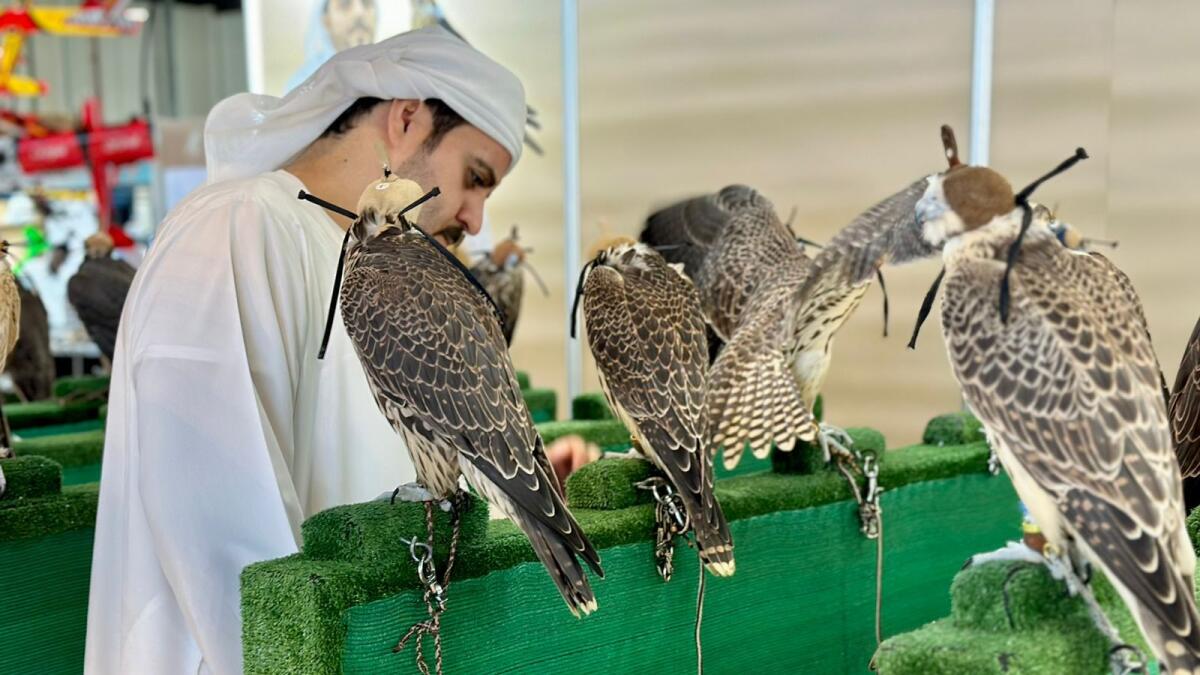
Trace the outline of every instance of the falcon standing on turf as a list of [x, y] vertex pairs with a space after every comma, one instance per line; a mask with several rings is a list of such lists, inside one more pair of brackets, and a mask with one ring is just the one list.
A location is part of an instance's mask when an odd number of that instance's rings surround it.
[[708, 406], [716, 446], [723, 446], [725, 467], [735, 467], [747, 445], [756, 457], [765, 457], [773, 446], [790, 451], [797, 440], [818, 441], [829, 460], [831, 449], [847, 457], [848, 436], [834, 427], [817, 425], [811, 411], [830, 364], [833, 337], [861, 302], [881, 265], [902, 263], [931, 256], [936, 251], [920, 238], [913, 219], [913, 207], [925, 188], [924, 177], [858, 216], [811, 259], [764, 196], [746, 186], [729, 186], [715, 194], [687, 200], [650, 215], [640, 239], [647, 244], [663, 247], [667, 260], [683, 263], [685, 272], [696, 282], [704, 314], [716, 337], [726, 343], [715, 359], [709, 379]]
[[689, 523], [696, 536], [700, 558], [710, 572], [720, 577], [734, 574], [733, 542], [723, 513], [713, 493], [713, 475], [706, 422], [703, 412], [707, 356], [704, 322], [696, 289], [677, 267], [669, 265], [660, 254], [630, 239], [604, 247], [586, 268], [582, 287], [584, 316], [589, 343], [605, 394], [613, 410], [632, 433], [634, 446], [663, 473], [673, 492], [681, 497]]
[[[21, 306], [18, 285], [9, 265], [8, 256], [9, 245], [7, 241], [0, 241], [0, 364], [6, 363], [16, 344], [19, 334]], [[11, 432], [6, 418], [0, 405], [0, 458], [12, 457], [12, 449]], [[0, 497], [6, 489], [6, 483], [2, 469], [0, 469]]]
[[358, 217], [351, 227], [340, 299], [342, 317], [381, 411], [404, 438], [426, 497], [442, 501], [458, 493], [460, 475], [524, 532], [572, 612], [578, 616], [598, 607], [580, 558], [602, 577], [598, 554], [566, 506], [521, 393], [494, 309], [485, 296], [449, 258], [453, 257], [399, 214], [422, 194], [415, 182], [389, 177], [368, 187], [358, 205]]
[[102, 232], [89, 237], [85, 242], [86, 258], [68, 284], [67, 292], [68, 298], [91, 338], [95, 342], [110, 365], [124, 303], [136, 270], [126, 262], [112, 258], [113, 240], [107, 233]]
[[[511, 346], [523, 299], [525, 269], [533, 270], [526, 262], [527, 250], [519, 244], [517, 228], [514, 226], [510, 237], [497, 244], [491, 251], [483, 253], [482, 259], [471, 267], [471, 273], [479, 281], [501, 310], [504, 319], [502, 328], [506, 343]], [[545, 288], [534, 272], [536, 280], [545, 292]]]
[[[1170, 673], [1200, 673], [1200, 620], [1194, 595], [1195, 554], [1185, 528], [1179, 469], [1174, 457], [1158, 367], [1136, 297], [1104, 256], [1073, 251], [1061, 245], [1044, 217], [1032, 212], [1027, 199], [1040, 180], [1014, 197], [1010, 183], [990, 168], [962, 166], [932, 178], [915, 211], [928, 244], [943, 249], [945, 293], [941, 319], [954, 373], [962, 385], [966, 402], [983, 424], [1018, 493], [1047, 540], [1045, 559], [1087, 603], [1099, 628], [1127, 660], [1129, 652], [1076, 571], [1090, 563], [1101, 568], [1131, 610], [1151, 648]], [[1130, 667], [1130, 661], [1114, 659], [1114, 668]], [[1047, 178], [1071, 165], [1067, 161]]]

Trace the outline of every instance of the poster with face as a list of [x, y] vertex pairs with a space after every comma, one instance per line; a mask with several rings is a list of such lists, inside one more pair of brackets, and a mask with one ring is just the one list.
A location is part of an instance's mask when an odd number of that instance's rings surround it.
[[332, 55], [347, 48], [370, 43], [391, 35], [408, 30], [411, 24], [411, 6], [409, 2], [369, 0], [243, 0], [246, 30], [249, 87], [252, 92], [280, 96], [299, 85]]

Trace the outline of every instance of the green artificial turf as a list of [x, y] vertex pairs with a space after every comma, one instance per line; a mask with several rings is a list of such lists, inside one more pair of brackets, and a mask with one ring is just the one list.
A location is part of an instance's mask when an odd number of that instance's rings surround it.
[[[341, 648], [352, 637], [341, 612], [367, 603], [413, 592], [416, 586], [412, 564], [399, 538], [423, 533], [424, 511], [420, 505], [373, 503], [343, 507], [315, 516], [304, 526], [305, 547], [301, 554], [249, 566], [243, 573], [243, 629], [247, 672], [335, 672], [343, 667]], [[641, 460], [605, 459], [576, 471], [567, 484], [574, 515], [607, 562], [608, 549], [626, 546], [646, 547], [653, 531], [653, 513], [645, 494], [631, 486], [648, 472], [648, 464]], [[811, 474], [762, 473], [719, 480], [715, 492], [731, 522], [832, 509], [834, 528], [867, 552], [874, 549], [858, 532], [857, 515], [843, 477], [824, 467]], [[884, 505], [907, 494], [922, 494], [923, 486], [910, 484], [928, 480], [972, 478], [985, 493], [1005, 495], [1003, 511], [1019, 517], [1007, 480], [985, 476], [987, 449], [984, 444], [939, 448], [919, 446], [883, 453], [880, 476], [885, 487]], [[485, 581], [496, 574], [524, 576], [518, 570], [536, 559], [524, 535], [509, 521], [492, 521], [483, 530], [465, 525], [454, 574], [456, 580], [476, 579], [493, 593], [497, 584]], [[628, 443], [628, 435], [617, 422], [575, 421], [539, 425], [546, 442], [568, 433], [578, 433], [601, 445]], [[868, 430], [855, 430], [855, 438], [865, 446], [882, 443], [882, 437]], [[955, 560], [944, 561], [943, 589], [969, 549]], [[944, 601], [924, 613], [908, 629], [945, 612]], [[932, 515], [945, 509], [938, 498], [927, 505]], [[533, 578], [546, 585], [540, 565], [533, 565]], [[569, 616], [560, 601], [546, 605]], [[435, 538], [441, 549], [447, 537], [441, 529]], [[739, 575], [755, 576], [739, 563]], [[610, 574], [620, 574], [622, 567], [607, 567]], [[1003, 541], [993, 536], [988, 540], [998, 546]], [[863, 560], [874, 561], [873, 554], [865, 554]], [[868, 590], [873, 587], [869, 580], [862, 580]], [[499, 618], [481, 625], [495, 625]]]
[[38, 456], [18, 457], [0, 460], [0, 469], [3, 469], [7, 483], [7, 489], [0, 497], [0, 508], [15, 506], [26, 500], [59, 495], [61, 488], [61, 466], [50, 459]]
[[110, 376], [105, 375], [101, 376], [88, 376], [66, 377], [56, 380], [53, 387], [53, 395], [56, 399], [74, 395], [79, 396], [94, 392], [101, 392], [109, 388], [110, 382]]
[[630, 436], [628, 432], [620, 422], [616, 420], [597, 421], [593, 420], [578, 421], [577, 420], [544, 423], [537, 425], [538, 430], [547, 446], [559, 438], [569, 435], [579, 435], [587, 441], [596, 444], [603, 452], [618, 452], [627, 450], [630, 446]]
[[[1053, 579], [1044, 565], [1015, 561], [998, 561], [970, 567], [957, 574], [951, 587], [951, 615], [912, 632], [888, 639], [879, 648], [875, 661], [882, 675], [941, 673], [982, 673], [1035, 675], [1065, 673], [1092, 673], [1098, 675], [1108, 672], [1108, 642], [1092, 623], [1083, 600], [1068, 595], [1064, 584]], [[1124, 640], [1137, 645], [1152, 659], [1134, 620], [1102, 573], [1094, 576], [1093, 586], [1096, 596]]]
[[0, 545], [7, 541], [44, 537], [83, 527], [93, 527], [98, 497], [98, 488], [96, 484], [62, 487], [61, 467], [58, 463], [41, 456], [21, 456], [0, 461], [9, 486], [0, 500]]
[[49, 400], [4, 406], [4, 413], [12, 429], [17, 431], [32, 427], [64, 424], [86, 420], [93, 420], [97, 418], [99, 407], [104, 403], [99, 400], [90, 400], [62, 403], [56, 401]]
[[571, 419], [576, 420], [610, 420], [614, 418], [604, 394], [600, 392], [592, 392], [578, 395], [572, 402]]
[[985, 440], [982, 425], [971, 413], [963, 411], [939, 416], [932, 419], [927, 425], [924, 431], [922, 440], [924, 444], [938, 446], [977, 442]]
[[65, 434], [27, 438], [14, 443], [14, 451], [17, 456], [35, 455], [49, 458], [64, 467], [78, 467], [100, 463], [103, 451], [104, 437], [104, 430], [94, 430]]
[[535, 424], [556, 420], [557, 412], [557, 393], [551, 389], [522, 389], [522, 395], [529, 410]]
[[527, 372], [518, 370], [516, 372], [519, 388], [523, 390], [531, 388], [531, 382], [530, 377]]
[[[612, 511], [574, 509], [578, 520], [602, 556], [608, 577], [593, 580], [600, 612], [580, 621], [570, 616], [522, 534], [509, 521], [492, 521], [481, 539], [463, 537], [443, 621], [447, 672], [686, 672], [694, 668], [691, 637], [696, 581], [695, 556], [680, 548], [675, 579], [664, 585], [653, 572], [651, 508], [646, 505]], [[731, 579], [710, 579], [705, 614], [706, 665], [714, 673], [766, 665], [784, 672], [862, 672], [873, 647], [874, 544], [857, 533], [854, 504], [842, 500], [798, 510], [760, 512], [766, 504], [791, 504], [786, 495], [819, 476], [766, 474], [729, 480], [740, 492], [721, 492], [737, 545], [738, 573]], [[308, 552], [251, 566], [243, 573], [243, 624], [246, 673], [412, 672], [413, 652], [391, 653], [397, 638], [426, 613], [417, 588], [399, 588], [397, 565], [380, 559], [375, 565], [309, 557]], [[896, 488], [882, 495], [889, 531], [884, 612], [886, 631], [909, 630], [949, 610], [944, 590], [965, 557], [972, 551], [999, 545], [1016, 526], [1017, 502], [1006, 480], [976, 473]], [[378, 552], [355, 551], [357, 561], [391, 554], [410, 566], [403, 548], [380, 538]], [[774, 495], [761, 501], [745, 503], [751, 491]], [[553, 635], [553, 650], [536, 637]], [[963, 533], [948, 542], [942, 529]], [[945, 510], [946, 501], [962, 504], [960, 509]], [[396, 506], [420, 512], [419, 505]]]
[[105, 429], [103, 419], [97, 418], [67, 423], [25, 428], [15, 435], [15, 442], [19, 443], [24, 440], [53, 436]]

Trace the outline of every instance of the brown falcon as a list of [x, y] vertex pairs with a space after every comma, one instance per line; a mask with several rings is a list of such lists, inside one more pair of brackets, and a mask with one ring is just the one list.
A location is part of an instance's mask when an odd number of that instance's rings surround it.
[[[1015, 196], [1007, 180], [989, 168], [963, 167], [933, 177], [915, 209], [928, 244], [943, 249], [945, 294], [942, 309], [942, 325], [954, 373], [962, 385], [966, 402], [983, 424], [1005, 470], [1047, 540], [1046, 561], [1086, 601], [1099, 627], [1114, 644], [1121, 641], [1075, 570], [1088, 563], [1102, 569], [1131, 610], [1152, 649], [1170, 673], [1200, 673], [1200, 621], [1194, 591], [1195, 554], [1185, 528], [1179, 469], [1175, 461], [1157, 364], [1136, 297], [1115, 267], [1099, 254], [1074, 251], [1059, 244], [1045, 217], [1028, 208], [1027, 195], [1041, 180]], [[1115, 651], [1128, 659], [1128, 648]]]
[[54, 358], [50, 348], [48, 316], [45, 306], [37, 293], [18, 283], [17, 288], [20, 299], [20, 335], [9, 357], [6, 370], [12, 379], [14, 387], [19, 397], [26, 402], [51, 398], [55, 374]]
[[[7, 241], [0, 241], [0, 364], [6, 363], [16, 344], [19, 334], [21, 306], [17, 283], [9, 265], [8, 256], [9, 245]], [[6, 418], [0, 406], [0, 458], [12, 457], [11, 432]], [[2, 469], [0, 469], [0, 496], [5, 492], [6, 483]]]
[[613, 410], [632, 433], [635, 447], [663, 473], [673, 492], [681, 497], [688, 520], [696, 536], [701, 560], [714, 575], [727, 576], [734, 574], [733, 542], [723, 513], [713, 493], [713, 475], [709, 437], [703, 412], [707, 359], [704, 322], [696, 289], [683, 273], [645, 245], [628, 239], [605, 246], [585, 268], [582, 286], [584, 321], [603, 390]]
[[86, 258], [68, 283], [67, 296], [90, 336], [105, 357], [111, 362], [123, 306], [136, 270], [126, 262], [112, 258], [113, 240], [107, 233], [101, 232], [90, 237], [85, 241]]
[[830, 365], [832, 338], [861, 302], [881, 265], [902, 263], [934, 255], [935, 250], [922, 240], [914, 226], [913, 207], [926, 186], [924, 177], [858, 216], [811, 259], [767, 199], [746, 186], [729, 186], [715, 194], [691, 199], [658, 211], [650, 217], [640, 238], [648, 244], [666, 247], [665, 257], [681, 264], [699, 289], [702, 309], [716, 336], [726, 343], [714, 363], [709, 377], [708, 406], [716, 446], [723, 446], [725, 467], [735, 467], [747, 445], [756, 457], [765, 457], [772, 446], [791, 451], [797, 440], [819, 441], [828, 458], [831, 447], [844, 456], [849, 438], [832, 426], [818, 427], [810, 411]]
[[528, 250], [519, 244], [517, 228], [514, 226], [510, 236], [496, 245], [492, 250], [482, 254], [482, 258], [471, 267], [471, 272], [500, 308], [504, 319], [502, 328], [506, 343], [511, 346], [516, 324], [519, 318], [524, 288], [524, 271], [528, 268], [545, 293], [545, 287], [526, 261]]
[[398, 214], [422, 194], [416, 183], [391, 177], [370, 185], [359, 202], [358, 217], [350, 228], [340, 300], [342, 317], [381, 411], [405, 440], [420, 483], [433, 499], [448, 499], [457, 493], [460, 475], [524, 532], [573, 613], [587, 614], [598, 607], [580, 558], [602, 577], [599, 556], [566, 506], [521, 393], [493, 307], [470, 281], [465, 269], [457, 269], [435, 243]]

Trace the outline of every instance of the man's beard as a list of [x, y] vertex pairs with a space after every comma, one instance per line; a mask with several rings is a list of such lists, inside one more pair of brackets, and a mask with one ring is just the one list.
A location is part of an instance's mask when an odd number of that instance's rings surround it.
[[[466, 235], [464, 228], [448, 214], [436, 197], [423, 204], [415, 224], [425, 232], [437, 237], [443, 245], [452, 248], [462, 242]], [[394, 171], [396, 175], [416, 182], [425, 190], [432, 189], [435, 182], [429, 167], [430, 157], [428, 151], [423, 151], [407, 161]]]

